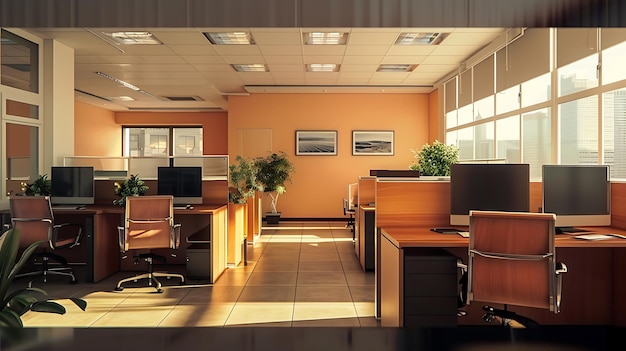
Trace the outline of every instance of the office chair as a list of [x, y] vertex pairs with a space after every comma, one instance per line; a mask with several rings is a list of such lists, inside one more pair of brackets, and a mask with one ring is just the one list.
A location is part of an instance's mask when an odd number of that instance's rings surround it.
[[355, 230], [355, 222], [354, 224], [355, 218], [354, 220], [355, 211], [353, 208], [349, 208], [349, 204], [347, 199], [343, 199], [343, 210], [344, 216], [349, 216], [348, 221], [345, 227], [350, 229], [353, 235], [353, 242], [355, 238], [355, 236], [354, 238]]
[[[180, 224], [174, 224], [173, 217], [173, 195], [155, 195], [153, 196], [130, 196], [126, 198], [125, 217], [125, 225], [118, 228], [120, 250], [124, 254], [122, 258], [127, 259], [126, 252], [130, 250], [145, 250], [162, 248], [167, 249], [178, 249], [180, 242]], [[148, 279], [148, 286], [153, 286], [160, 294], [162, 285], [156, 277], [176, 277], [180, 279], [180, 283], [184, 285], [185, 279], [182, 274], [166, 273], [157, 273], [153, 271], [153, 264], [156, 259], [166, 264], [166, 257], [149, 252], [134, 255], [135, 265], [144, 260], [147, 264], [147, 273], [120, 280], [114, 290], [123, 291], [122, 283], [144, 279]]]
[[[20, 241], [19, 245], [20, 249], [24, 249], [36, 242], [42, 241], [47, 243], [43, 247], [43, 251], [34, 253], [35, 262], [41, 258], [41, 270], [16, 275], [16, 277], [31, 276], [42, 276], [44, 284], [48, 279], [48, 275], [58, 275], [69, 276], [72, 284], [77, 282], [73, 271], [65, 258], [50, 251], [60, 250], [66, 248], [72, 248], [78, 245], [83, 231], [83, 224], [69, 223], [55, 224], [49, 196], [10, 196], [9, 202], [12, 227], [19, 231]], [[56, 261], [61, 266], [51, 267], [50, 260]], [[31, 280], [29, 286], [33, 285]]]
[[483, 307], [485, 314], [483, 318], [486, 322], [499, 321], [508, 327], [514, 321], [525, 327], [538, 326], [536, 321], [508, 310], [508, 305], [522, 306], [549, 310], [555, 313], [560, 313], [562, 274], [568, 271], [563, 263], [556, 262], [555, 251], [555, 215], [547, 213], [508, 212], [486, 211], [470, 211], [470, 232], [469, 259], [467, 267], [467, 305], [474, 301], [502, 304], [504, 308], [500, 309], [487, 305]]

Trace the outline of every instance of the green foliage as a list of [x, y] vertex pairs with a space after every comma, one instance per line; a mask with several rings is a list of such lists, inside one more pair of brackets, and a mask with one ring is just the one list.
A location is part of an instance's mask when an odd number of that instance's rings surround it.
[[121, 185], [118, 181], [114, 183], [114, 193], [122, 198], [113, 200], [113, 205], [119, 205], [125, 208], [126, 198], [128, 196], [140, 196], [145, 194], [149, 189], [140, 178], [136, 175], [131, 175], [129, 179], [125, 180]]
[[244, 158], [240, 156], [236, 156], [236, 163], [229, 166], [230, 181], [233, 188], [229, 192], [229, 201], [238, 204], [243, 204], [247, 202], [247, 199], [253, 196], [255, 191], [258, 187], [257, 180], [257, 171], [253, 160]]
[[432, 145], [426, 144], [418, 151], [412, 149], [413, 157], [418, 161], [410, 165], [410, 170], [420, 170], [420, 175], [431, 176], [450, 176], [450, 166], [453, 164], [458, 162], [458, 157], [459, 151], [457, 147], [453, 145], [446, 145], [436, 140]]
[[[14, 229], [10, 229], [0, 237], [0, 327], [23, 327], [21, 316], [29, 311], [65, 314], [66, 310], [63, 306], [57, 303], [40, 297], [48, 295], [43, 289], [35, 288], [29, 288], [19, 289], [9, 293], [9, 290], [16, 274], [21, 270], [23, 266], [37, 248], [44, 241], [34, 243], [25, 249], [18, 261], [16, 262], [17, 255], [19, 248], [19, 232]], [[80, 308], [84, 311], [87, 305], [86, 301], [76, 298], [69, 298]]]
[[24, 195], [31, 196], [47, 196], [51, 195], [51, 180], [47, 179], [47, 174], [43, 174], [45, 175], [41, 175], [30, 184], [23, 182], [21, 184], [21, 189]]
[[256, 159], [254, 163], [257, 170], [257, 180], [259, 184], [259, 190], [268, 193], [272, 198], [272, 212], [277, 213], [276, 205], [277, 205], [278, 196], [286, 192], [285, 182], [291, 181], [291, 173], [295, 171], [295, 166], [288, 160], [286, 153], [281, 151], [278, 153], [273, 153], [263, 158]]

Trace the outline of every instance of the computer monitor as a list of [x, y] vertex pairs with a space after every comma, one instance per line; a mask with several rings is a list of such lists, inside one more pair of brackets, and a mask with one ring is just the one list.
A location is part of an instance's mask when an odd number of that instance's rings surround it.
[[543, 202], [542, 206], [543, 212], [556, 214], [556, 225], [559, 232], [576, 232], [575, 226], [607, 226], [611, 224], [610, 198], [610, 174], [608, 165], [543, 165], [543, 177], [542, 194]]
[[90, 166], [53, 166], [51, 169], [51, 193], [50, 200], [52, 205], [74, 205], [78, 206], [94, 204], [95, 194], [94, 168]]
[[529, 164], [452, 164], [451, 169], [450, 184], [451, 200], [450, 225], [469, 225], [469, 210], [479, 210], [521, 212], [529, 212], [530, 205], [529, 182]]
[[179, 206], [203, 203], [202, 192], [202, 167], [184, 166], [178, 166], [174, 167], [158, 167], [157, 190], [158, 195], [173, 195], [174, 205]]

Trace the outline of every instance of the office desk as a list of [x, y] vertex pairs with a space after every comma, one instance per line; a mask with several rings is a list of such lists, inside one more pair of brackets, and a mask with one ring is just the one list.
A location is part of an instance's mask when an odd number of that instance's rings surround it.
[[[561, 311], [558, 315], [548, 311], [513, 306], [511, 310], [534, 319], [543, 324], [574, 325], [607, 325], [626, 326], [626, 304], [623, 300], [626, 295], [626, 283], [623, 277], [626, 271], [626, 239], [612, 239], [593, 241], [576, 239], [570, 234], [557, 235], [555, 241], [557, 261], [565, 263], [569, 271], [563, 275], [563, 294]], [[467, 263], [468, 239], [455, 234], [444, 234], [434, 233], [425, 227], [381, 227], [380, 268], [380, 287], [377, 304], [381, 306], [381, 326], [403, 326], [404, 290], [403, 273], [405, 248], [442, 248]], [[483, 325], [481, 303], [476, 302], [466, 308], [468, 315], [457, 319], [458, 324], [472, 324]], [[590, 232], [626, 234], [626, 230], [608, 227], [586, 227]]]
[[[81, 243], [83, 250], [80, 260], [85, 262], [85, 280], [89, 282], [97, 282], [119, 271], [125, 265], [132, 265], [132, 259], [121, 263], [117, 227], [123, 224], [124, 210], [118, 206], [98, 205], [91, 205], [82, 210], [70, 209], [53, 209], [56, 222], [62, 222], [83, 223], [85, 230]], [[210, 242], [210, 261], [206, 263], [211, 265], [211, 274], [207, 280], [211, 283], [215, 282], [226, 268], [226, 261], [227, 205], [194, 205], [194, 209], [174, 209], [174, 221], [181, 224], [181, 241], [178, 257], [170, 263], [177, 264], [184, 264], [186, 260], [184, 250], [188, 245], [184, 239], [192, 235], [197, 235]]]

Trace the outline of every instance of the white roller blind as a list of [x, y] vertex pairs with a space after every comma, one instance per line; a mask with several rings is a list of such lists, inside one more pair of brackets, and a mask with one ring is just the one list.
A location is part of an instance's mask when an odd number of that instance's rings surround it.
[[601, 46], [603, 50], [607, 48], [620, 43], [626, 41], [626, 28], [601, 28]]
[[487, 58], [474, 66], [473, 69], [473, 89], [474, 101], [482, 100], [481, 99], [494, 94], [494, 56], [492, 55]]
[[456, 109], [456, 93], [457, 95], [456, 89], [457, 79], [456, 77], [446, 83], [445, 84], [445, 111], [446, 113]]
[[597, 28], [557, 28], [557, 51], [556, 55], [557, 61], [557, 67], [561, 67], [593, 54], [597, 52], [598, 45], [597, 40]]
[[464, 72], [459, 76], [459, 80], [458, 105], [460, 107], [465, 106], [472, 103], [472, 71], [471, 69]]
[[550, 71], [550, 28], [532, 28], [526, 30], [523, 36], [510, 44], [496, 53], [496, 92], [501, 91]]

